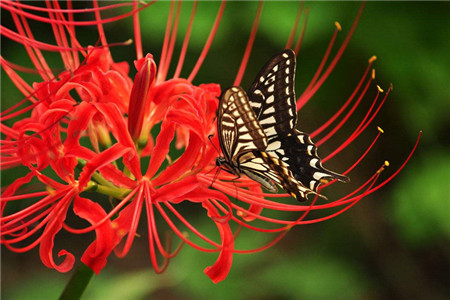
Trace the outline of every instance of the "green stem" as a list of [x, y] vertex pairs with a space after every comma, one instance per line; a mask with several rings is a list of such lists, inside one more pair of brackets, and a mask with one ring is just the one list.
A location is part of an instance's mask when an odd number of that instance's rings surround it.
[[84, 264], [80, 263], [69, 281], [59, 299], [60, 300], [74, 300], [79, 299], [82, 295], [94, 273], [91, 269]]
[[122, 199], [126, 197], [131, 191], [130, 189], [115, 187], [104, 186], [96, 183], [97, 182], [90, 181], [84, 190], [84, 191], [88, 191], [95, 192], [109, 196], [119, 199]]

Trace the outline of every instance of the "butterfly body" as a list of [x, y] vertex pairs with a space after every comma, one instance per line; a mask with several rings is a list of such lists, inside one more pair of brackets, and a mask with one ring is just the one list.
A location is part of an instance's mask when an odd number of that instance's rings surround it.
[[243, 174], [258, 182], [270, 191], [276, 191], [275, 183], [280, 186], [298, 200], [305, 200], [309, 194], [316, 194], [318, 186], [322, 183], [335, 179], [346, 182], [349, 178], [323, 168], [321, 161], [317, 154], [317, 148], [306, 133], [300, 132], [295, 128], [297, 121], [296, 100], [294, 88], [295, 68], [295, 55], [292, 50], [286, 49], [269, 60], [259, 73], [247, 93], [240, 87], [231, 87], [224, 92], [220, 101], [217, 121], [220, 147], [224, 156], [217, 158], [216, 164], [223, 169], [239, 177]]

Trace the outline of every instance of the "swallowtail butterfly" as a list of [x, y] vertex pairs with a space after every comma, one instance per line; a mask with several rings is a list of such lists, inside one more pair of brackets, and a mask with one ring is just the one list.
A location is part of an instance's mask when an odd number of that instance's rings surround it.
[[317, 194], [317, 190], [320, 184], [334, 179], [344, 182], [350, 181], [347, 177], [328, 170], [323, 167], [317, 153], [317, 148], [307, 134], [296, 130], [297, 114], [294, 82], [295, 74], [295, 53], [289, 48], [272, 57], [260, 71], [247, 93], [240, 87], [231, 87], [224, 92], [220, 100], [217, 121], [220, 147], [224, 156], [217, 158], [216, 163], [220, 168], [238, 176], [244, 174], [256, 181], [270, 191], [277, 191], [275, 183], [280, 186], [298, 200], [306, 200], [309, 194]]

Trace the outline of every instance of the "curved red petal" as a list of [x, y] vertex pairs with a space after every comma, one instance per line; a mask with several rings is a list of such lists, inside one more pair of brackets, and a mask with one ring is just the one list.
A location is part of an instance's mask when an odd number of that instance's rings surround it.
[[66, 216], [67, 211], [73, 195], [73, 192], [69, 192], [56, 204], [54, 208], [50, 214], [49, 223], [47, 224], [41, 237], [42, 239], [40, 245], [39, 251], [41, 260], [47, 267], [55, 269], [60, 272], [67, 272], [71, 270], [74, 264], [75, 260], [74, 255], [64, 250], [59, 251], [58, 255], [59, 257], [64, 256], [64, 260], [59, 264], [54, 261], [53, 256], [54, 239], [56, 235], [61, 229]]
[[[115, 246], [113, 242], [114, 232], [109, 219], [100, 226], [96, 227], [95, 231], [96, 235], [96, 238], [88, 247], [83, 254], [81, 261], [93, 270], [97, 275], [103, 269], [107, 262], [107, 258], [110, 254]], [[74, 213], [80, 217], [86, 220], [93, 225], [97, 222], [101, 221], [106, 215], [106, 213], [100, 205], [86, 198], [79, 197], [77, 196], [74, 201]]]
[[[233, 234], [230, 227], [228, 223], [216, 222], [215, 223], [219, 231], [221, 236], [221, 240], [222, 248], [218, 258], [212, 266], [205, 268], [204, 272], [214, 283], [218, 283], [226, 278], [231, 268], [233, 259], [234, 243], [234, 239]], [[216, 208], [208, 201], [204, 201], [202, 204], [204, 208], [207, 208], [208, 216], [214, 220], [216, 218], [221, 218]]]

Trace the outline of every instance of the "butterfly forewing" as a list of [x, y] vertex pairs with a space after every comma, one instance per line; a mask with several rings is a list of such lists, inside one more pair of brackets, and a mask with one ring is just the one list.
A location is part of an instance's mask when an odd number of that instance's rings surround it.
[[235, 160], [241, 155], [246, 152], [254, 150], [263, 150], [267, 147], [268, 141], [257, 120], [254, 112], [251, 108], [247, 95], [243, 89], [239, 87], [232, 87], [225, 91], [221, 100], [218, 116], [218, 123], [219, 139], [222, 150], [226, 159], [230, 161]]
[[218, 115], [218, 121], [219, 141], [224, 157], [217, 160], [219, 166], [229, 172], [239, 176], [243, 173], [252, 179], [258, 182], [270, 191], [276, 191], [276, 188], [270, 179], [264, 174], [270, 170], [270, 167], [266, 164], [262, 158], [255, 156], [266, 148], [268, 144], [267, 138], [258, 121], [254, 112], [251, 107], [247, 95], [243, 89], [239, 87], [232, 87], [224, 92], [219, 108]]
[[280, 136], [280, 137], [288, 135], [295, 127], [297, 118], [295, 90], [295, 54], [291, 49], [286, 49], [271, 58], [261, 70], [255, 79], [248, 92], [251, 105], [265, 133], [269, 140], [273, 137]]

